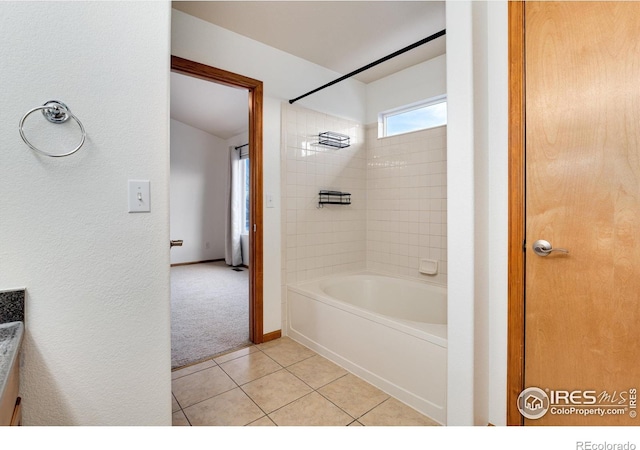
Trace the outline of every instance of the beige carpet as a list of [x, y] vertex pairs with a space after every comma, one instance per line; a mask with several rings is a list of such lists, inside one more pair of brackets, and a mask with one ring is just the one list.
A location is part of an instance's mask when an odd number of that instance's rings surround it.
[[240, 271], [235, 271], [223, 262], [217, 262], [171, 267], [171, 338], [172, 368], [181, 367], [236, 348], [242, 347], [249, 344], [248, 297], [248, 269], [244, 268]]

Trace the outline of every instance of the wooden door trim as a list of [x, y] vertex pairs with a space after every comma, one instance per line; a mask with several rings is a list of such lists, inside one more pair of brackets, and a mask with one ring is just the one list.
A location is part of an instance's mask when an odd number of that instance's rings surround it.
[[525, 184], [525, 56], [524, 1], [510, 1], [508, 5], [509, 53], [509, 147], [508, 153], [509, 173], [508, 227], [509, 231], [508, 244], [508, 303], [507, 368], [507, 425], [523, 425], [523, 418], [517, 408], [517, 397], [524, 388], [525, 310]]
[[263, 210], [262, 206], [263, 186], [263, 85], [261, 81], [171, 55], [171, 71], [218, 83], [233, 87], [244, 88], [249, 91], [249, 137], [250, 181], [250, 216], [255, 227], [255, 231], [251, 234], [249, 254], [250, 259], [249, 278], [249, 329], [250, 339], [254, 344], [262, 343], [264, 339], [263, 330], [263, 282], [264, 278], [263, 263]]

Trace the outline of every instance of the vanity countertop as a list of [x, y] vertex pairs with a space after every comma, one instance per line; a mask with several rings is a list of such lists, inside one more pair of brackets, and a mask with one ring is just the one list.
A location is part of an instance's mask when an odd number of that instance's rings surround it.
[[12, 369], [18, 362], [18, 356], [24, 332], [24, 324], [20, 321], [12, 322], [0, 324], [0, 404], [4, 395], [8, 379]]

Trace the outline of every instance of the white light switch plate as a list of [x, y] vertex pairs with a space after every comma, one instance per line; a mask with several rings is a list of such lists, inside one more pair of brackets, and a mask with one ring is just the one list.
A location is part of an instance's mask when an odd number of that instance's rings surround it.
[[150, 212], [150, 184], [149, 180], [128, 180], [128, 204], [130, 213], [139, 212]]
[[274, 201], [273, 194], [266, 194], [266, 207], [269, 208], [274, 208]]

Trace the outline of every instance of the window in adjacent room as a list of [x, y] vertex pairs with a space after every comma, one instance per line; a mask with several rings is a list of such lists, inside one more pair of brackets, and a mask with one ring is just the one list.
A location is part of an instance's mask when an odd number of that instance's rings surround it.
[[247, 151], [247, 157], [241, 158], [242, 195], [241, 193], [242, 209], [242, 215], [243, 233], [246, 234], [249, 232], [249, 227], [250, 219], [249, 214], [250, 208], [249, 204], [250, 180], [250, 175], [248, 153]]
[[446, 94], [423, 101], [386, 111], [379, 114], [379, 137], [386, 137], [441, 126], [447, 124], [447, 103]]

